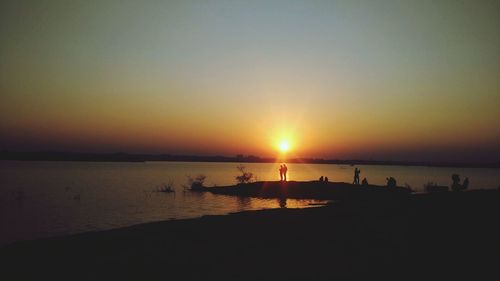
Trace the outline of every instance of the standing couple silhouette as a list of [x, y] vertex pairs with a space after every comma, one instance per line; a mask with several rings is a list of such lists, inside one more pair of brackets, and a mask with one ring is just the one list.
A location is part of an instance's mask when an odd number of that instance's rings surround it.
[[282, 164], [284, 165], [280, 165], [280, 170], [279, 168], [280, 176], [280, 181], [287, 181], [287, 172], [288, 168], [287, 168], [286, 164]]

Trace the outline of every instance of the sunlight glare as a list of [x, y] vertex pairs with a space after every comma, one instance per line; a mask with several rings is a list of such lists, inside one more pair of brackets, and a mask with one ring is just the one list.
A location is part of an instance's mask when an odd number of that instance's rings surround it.
[[281, 152], [287, 152], [290, 148], [289, 142], [286, 140], [282, 140], [279, 145], [279, 148]]

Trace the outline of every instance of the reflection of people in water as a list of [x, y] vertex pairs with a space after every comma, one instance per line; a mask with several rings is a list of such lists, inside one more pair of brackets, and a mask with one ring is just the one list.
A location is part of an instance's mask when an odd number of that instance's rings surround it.
[[360, 168], [359, 170], [356, 166], [354, 173], [354, 179], [353, 184], [359, 185], [359, 180]]
[[237, 196], [237, 202], [238, 210], [241, 211], [242, 211], [249, 208], [251, 205], [251, 199], [248, 197], [243, 197]]
[[287, 181], [287, 172], [288, 168], [287, 168], [286, 164], [283, 164], [283, 175], [284, 181]]
[[286, 208], [287, 203], [287, 199], [285, 198], [280, 198], [278, 199], [280, 208]]
[[279, 171], [280, 175], [280, 181], [283, 181], [283, 165], [280, 165]]

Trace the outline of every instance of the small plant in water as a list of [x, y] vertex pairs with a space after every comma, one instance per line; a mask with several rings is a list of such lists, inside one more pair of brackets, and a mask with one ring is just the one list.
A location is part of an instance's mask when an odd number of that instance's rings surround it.
[[206, 176], [202, 174], [200, 174], [195, 177], [194, 178], [189, 175], [185, 176], [187, 177], [187, 185], [183, 185], [183, 187], [192, 190], [201, 190], [205, 188], [204, 185], [205, 179], [206, 181]]
[[235, 178], [238, 184], [244, 184], [249, 183], [253, 181], [254, 177], [253, 173], [249, 172], [246, 171], [246, 167], [242, 165], [239, 165], [235, 168], [242, 174], [235, 176]]
[[160, 192], [164, 192], [168, 193], [175, 192], [175, 189], [173, 188], [174, 184], [175, 183], [171, 180], [170, 179], [167, 183], [163, 183], [160, 187], [158, 187], [157, 191]]

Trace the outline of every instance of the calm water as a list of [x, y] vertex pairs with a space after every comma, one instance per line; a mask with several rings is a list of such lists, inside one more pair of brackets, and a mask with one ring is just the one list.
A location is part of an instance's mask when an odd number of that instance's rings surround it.
[[[186, 175], [203, 174], [207, 176], [205, 186], [235, 184], [234, 177], [237, 173], [236, 163], [202, 163], [168, 162], [126, 163], [52, 162], [32, 162], [0, 161], [0, 245], [14, 241], [89, 231], [108, 229], [161, 220], [199, 217], [203, 215], [224, 214], [238, 211], [280, 207], [278, 200], [244, 199], [226, 196], [184, 191], [181, 185], [186, 184]], [[387, 176], [395, 176], [400, 186], [406, 183], [416, 190], [422, 190], [424, 182], [433, 181], [445, 185], [450, 185], [452, 172], [469, 177], [471, 188], [495, 188], [500, 185], [500, 169], [437, 168], [423, 167], [371, 166], [361, 166], [361, 179], [367, 176], [369, 183], [384, 184]], [[330, 181], [352, 182], [353, 166], [339, 165], [289, 164], [289, 179], [298, 181], [317, 179], [322, 175], [329, 177]], [[279, 180], [278, 164], [265, 164], [245, 164], [247, 170], [254, 173], [258, 180]], [[287, 200], [286, 204], [288, 208], [306, 207], [316, 201], [302, 200]], [[174, 182], [175, 193], [160, 193], [155, 191], [161, 183]]]

